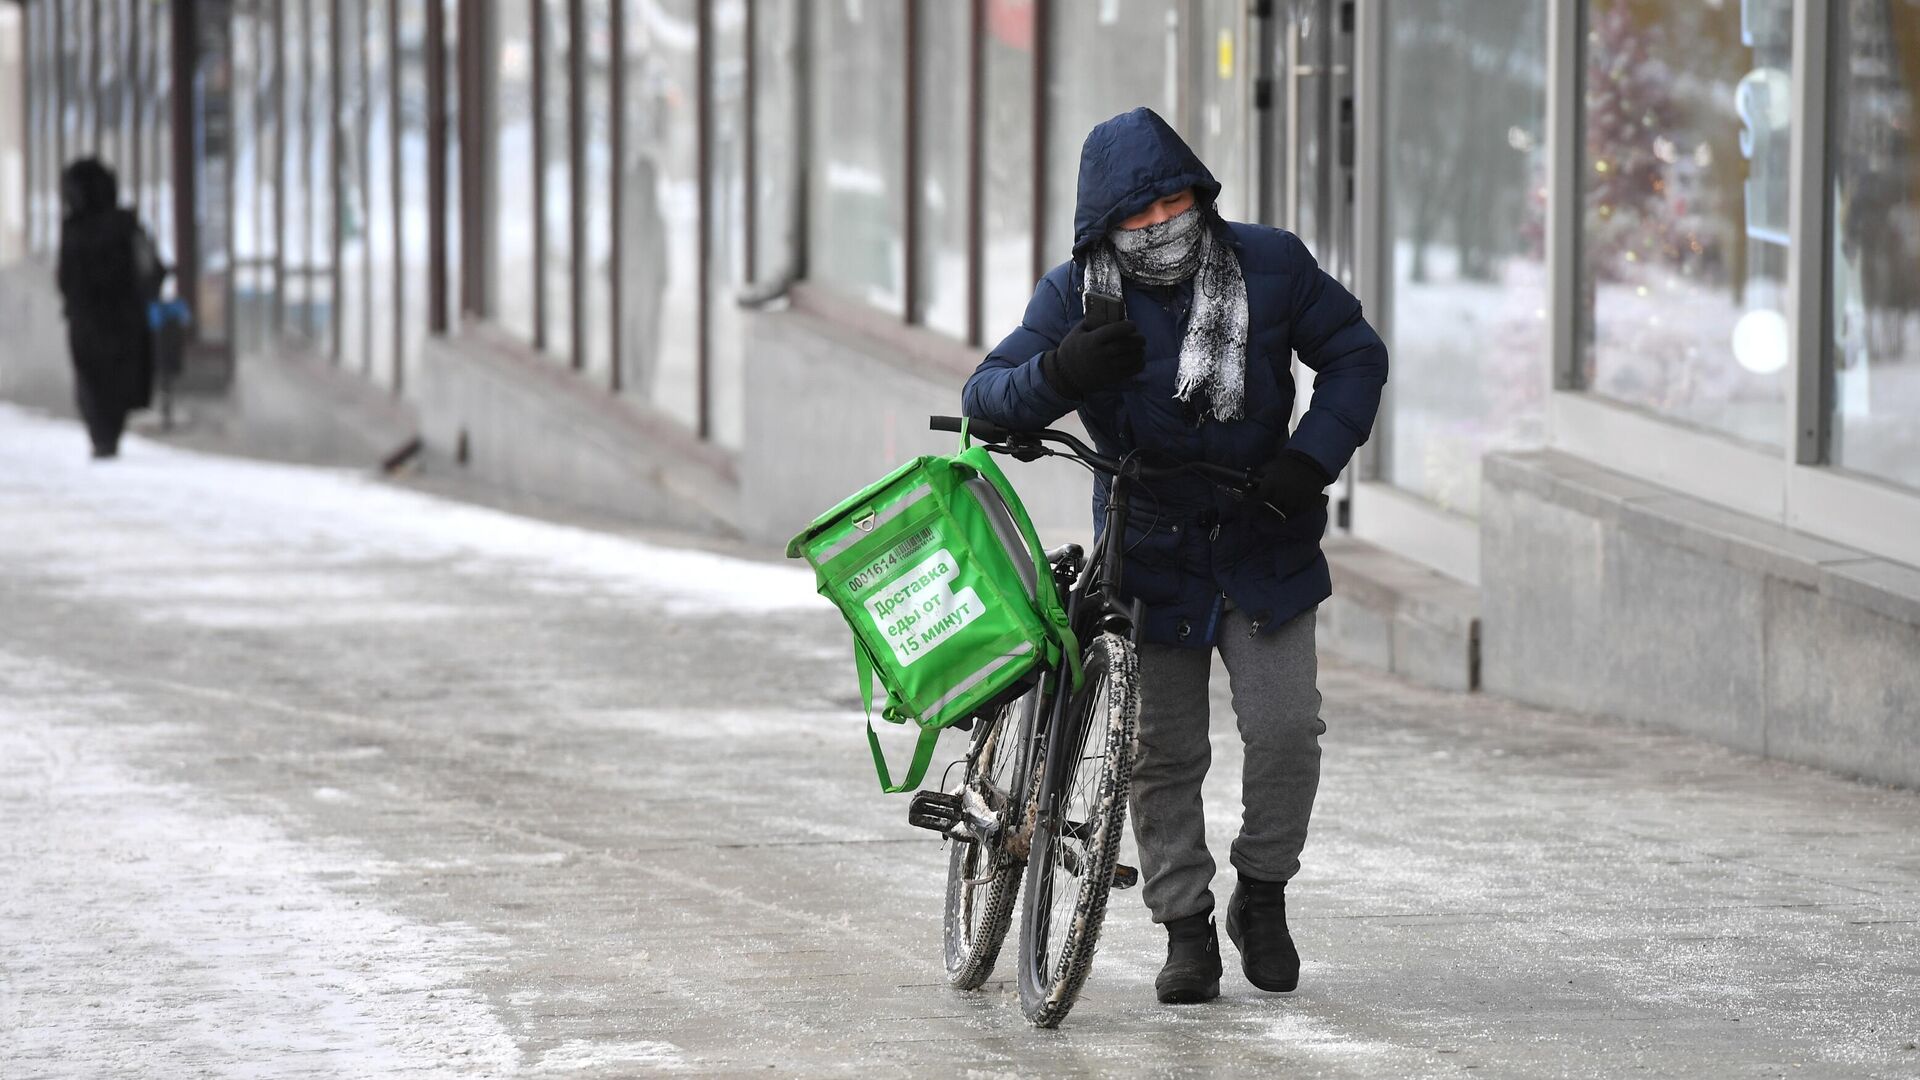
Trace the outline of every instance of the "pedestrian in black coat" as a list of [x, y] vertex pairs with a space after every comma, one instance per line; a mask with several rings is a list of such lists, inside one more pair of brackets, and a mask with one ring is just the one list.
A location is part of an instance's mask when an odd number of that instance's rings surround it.
[[111, 170], [94, 158], [76, 161], [64, 171], [62, 191], [67, 209], [60, 236], [57, 276], [68, 324], [68, 336], [76, 380], [76, 400], [98, 459], [115, 457], [129, 411], [150, 405], [153, 377], [151, 341], [147, 318], [147, 303], [156, 297], [164, 275], [151, 240], [132, 211], [117, 206], [117, 182]]

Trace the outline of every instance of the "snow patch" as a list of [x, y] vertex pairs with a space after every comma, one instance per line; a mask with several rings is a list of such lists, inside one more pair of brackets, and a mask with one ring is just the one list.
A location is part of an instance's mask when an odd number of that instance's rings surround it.
[[[499, 939], [462, 923], [425, 925], [379, 910], [350, 891], [376, 874], [379, 863], [345, 843], [298, 843], [264, 817], [235, 813], [182, 786], [156, 783], [117, 763], [147, 735], [132, 728], [80, 727], [48, 702], [94, 710], [82, 677], [0, 652], [0, 684], [16, 688], [0, 701], [0, 799], [8, 839], [0, 853], [0, 1052], [8, 1078], [127, 1075], [430, 1077], [509, 1074], [523, 1064], [517, 1046], [471, 980], [502, 948]], [[23, 686], [48, 693], [38, 703]]]
[[532, 1069], [536, 1073], [556, 1073], [623, 1066], [656, 1069], [678, 1069], [686, 1064], [680, 1049], [671, 1043], [655, 1041], [604, 1043], [581, 1040], [572, 1040], [543, 1053]]
[[[155, 600], [185, 601], [184, 617], [223, 627], [239, 617], [206, 601], [268, 595], [288, 598], [289, 619], [337, 621], [357, 609], [374, 620], [452, 617], [452, 613], [385, 595], [393, 585], [379, 576], [337, 573], [347, 564], [443, 562], [460, 573], [495, 580], [536, 583], [546, 591], [615, 591], [677, 615], [716, 615], [825, 609], [810, 571], [802, 565], [763, 562], [668, 546], [513, 515], [389, 485], [360, 472], [229, 458], [180, 449], [129, 436], [117, 462], [90, 463], [77, 427], [0, 403], [0, 519], [40, 510], [38, 521], [0, 536], [0, 558], [19, 558], [84, 592], [110, 577], [113, 588], [138, 590]], [[271, 550], [285, 574], [231, 574], [235, 566], [257, 566], [261, 549]], [[103, 518], [150, 528], [138, 545], [125, 539], [129, 531], [89, 528]]]

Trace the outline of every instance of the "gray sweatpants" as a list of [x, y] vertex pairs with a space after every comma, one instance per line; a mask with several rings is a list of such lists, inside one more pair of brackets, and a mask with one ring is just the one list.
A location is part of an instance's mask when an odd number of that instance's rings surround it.
[[[1231, 864], [1242, 875], [1265, 881], [1287, 881], [1297, 872], [1319, 779], [1319, 737], [1325, 730], [1316, 683], [1315, 612], [1310, 610], [1262, 637], [1249, 637], [1250, 618], [1231, 608], [1223, 616], [1216, 643], [1230, 678], [1232, 704], [1245, 750], [1242, 783], [1243, 814], [1240, 830], [1231, 847]], [[1143, 895], [1155, 922], [1162, 923], [1206, 911], [1215, 905], [1210, 888], [1216, 865], [1206, 846], [1201, 787], [1211, 760], [1208, 688], [1212, 651], [1144, 643], [1139, 650], [1142, 698], [1130, 800], [1144, 878]]]

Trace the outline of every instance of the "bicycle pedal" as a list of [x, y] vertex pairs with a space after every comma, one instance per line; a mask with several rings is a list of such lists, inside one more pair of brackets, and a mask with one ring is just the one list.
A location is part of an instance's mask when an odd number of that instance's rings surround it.
[[916, 792], [910, 801], [908, 819], [910, 825], [946, 835], [964, 820], [961, 795], [954, 793], [946, 793], [930, 789]]
[[1113, 870], [1112, 883], [1111, 888], [1118, 890], [1130, 889], [1139, 883], [1138, 868], [1116, 863]]

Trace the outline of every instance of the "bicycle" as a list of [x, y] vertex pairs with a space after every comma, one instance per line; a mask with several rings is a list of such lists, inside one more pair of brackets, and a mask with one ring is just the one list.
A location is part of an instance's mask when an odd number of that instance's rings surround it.
[[[1063, 695], [1061, 670], [1046, 671], [1025, 694], [974, 719], [962, 777], [952, 790], [924, 790], [913, 796], [909, 823], [943, 833], [951, 842], [944, 922], [945, 964], [951, 986], [975, 990], [989, 979], [1011, 923], [1012, 907], [1025, 877], [1017, 980], [1023, 1014], [1037, 1027], [1054, 1028], [1068, 1015], [1089, 973], [1110, 890], [1136, 885], [1139, 872], [1117, 862], [1131, 774], [1139, 694], [1136, 649], [1145, 607], [1120, 593], [1121, 563], [1134, 483], [1186, 472], [1202, 475], [1236, 496], [1246, 497], [1257, 479], [1251, 472], [1204, 463], [1149, 467], [1137, 452], [1111, 459], [1061, 431], [1012, 432], [975, 419], [967, 427], [990, 450], [1022, 461], [1064, 457], [1112, 478], [1102, 529], [1091, 553], [1069, 543], [1046, 554], [1081, 649], [1082, 684]], [[930, 417], [931, 430], [959, 432], [960, 417]]]

